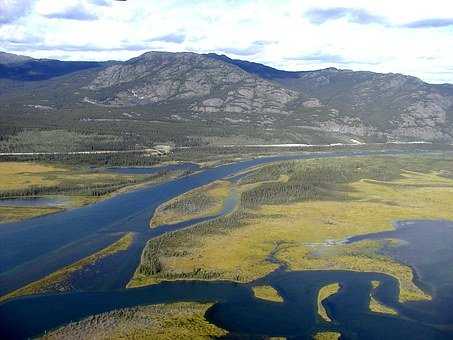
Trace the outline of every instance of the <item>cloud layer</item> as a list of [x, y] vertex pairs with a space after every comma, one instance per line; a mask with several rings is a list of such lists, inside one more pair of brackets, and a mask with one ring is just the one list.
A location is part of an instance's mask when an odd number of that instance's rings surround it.
[[29, 13], [33, 2], [33, 0], [0, 0], [0, 25], [14, 22], [15, 21]]
[[59, 11], [51, 13], [45, 15], [45, 17], [52, 19], [59, 19], [76, 20], [80, 20], [84, 21], [89, 20], [97, 20], [98, 18], [95, 14], [91, 13], [88, 9], [83, 6], [75, 6], [73, 7], [65, 8], [61, 11]]
[[453, 82], [453, 43], [453, 2], [441, 0], [432, 0], [428, 2], [412, 2], [410, 6], [403, 0], [349, 0], [346, 7], [343, 0], [220, 0], [205, 1], [197, 0], [135, 0], [125, 1], [103, 0], [0, 0], [0, 50], [39, 57], [86, 60], [128, 59], [149, 50], [190, 51], [201, 53], [213, 52], [226, 54], [231, 57], [250, 60], [289, 70], [302, 70], [332, 67], [412, 74], [430, 82]]
[[342, 7], [337, 7], [333, 8], [326, 8], [328, 9], [316, 8], [312, 9], [306, 12], [306, 16], [312, 23], [317, 24], [322, 24], [330, 20], [334, 20], [344, 18], [348, 21], [353, 23], [364, 24], [380, 23], [385, 23], [385, 19], [382, 17], [374, 15], [363, 9], [348, 8]]

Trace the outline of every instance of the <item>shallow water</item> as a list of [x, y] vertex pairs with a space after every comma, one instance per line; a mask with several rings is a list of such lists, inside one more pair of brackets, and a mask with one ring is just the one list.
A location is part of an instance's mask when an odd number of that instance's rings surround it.
[[0, 199], [0, 206], [6, 206], [27, 207], [55, 207], [64, 206], [68, 200], [64, 198], [60, 197], [28, 197], [26, 198], [20, 198]]

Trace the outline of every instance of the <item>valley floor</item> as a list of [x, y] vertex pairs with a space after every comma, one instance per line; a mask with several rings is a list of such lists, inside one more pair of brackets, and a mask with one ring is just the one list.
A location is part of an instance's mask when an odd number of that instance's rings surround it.
[[[158, 207], [149, 228], [215, 214], [222, 210], [223, 204], [233, 192], [239, 196], [238, 204], [233, 212], [186, 229], [166, 234], [148, 241], [142, 255], [141, 261], [128, 287], [144, 286], [170, 280], [224, 280], [250, 282], [265, 276], [279, 268], [289, 271], [312, 270], [343, 270], [385, 273], [396, 278], [400, 285], [399, 299], [401, 303], [430, 300], [431, 296], [414, 283], [414, 275], [411, 268], [383, 254], [381, 249], [401, 246], [398, 240], [365, 240], [350, 244], [345, 242], [349, 237], [395, 229], [393, 223], [398, 220], [453, 219], [453, 156], [447, 154], [425, 155], [346, 157], [282, 162], [261, 166], [245, 173], [233, 181], [218, 181], [185, 194]], [[189, 304], [170, 304], [116, 311], [92, 317], [56, 330], [46, 336], [50, 338], [90, 334], [102, 338], [120, 338], [126, 335], [151, 336], [165, 339], [162, 329], [170, 329], [170, 335], [186, 334], [192, 338], [204, 338], [223, 335], [225, 331], [209, 324], [203, 317], [209, 305]], [[2, 189], [28, 191], [32, 184], [59, 186], [63, 183], [75, 183], [82, 178], [115, 182], [129, 177], [100, 174], [93, 175], [48, 165], [14, 164], [9, 165], [21, 170], [13, 173], [33, 174], [32, 178], [10, 173], [3, 167]], [[129, 247], [132, 235], [125, 235], [122, 239], [96, 254], [11, 294], [15, 296], [51, 291], [67, 284], [68, 274], [95, 262], [99, 259]], [[257, 298], [277, 302], [282, 300], [272, 286], [256, 286], [254, 292]], [[370, 296], [370, 310], [377, 313], [396, 314], [394, 310], [382, 304], [375, 297]], [[335, 285], [335, 290], [324, 294], [320, 291], [318, 304], [320, 315], [329, 322], [322, 301], [339, 290]], [[338, 333], [319, 333], [316, 338], [338, 338]], [[144, 330], [145, 319], [152, 325]], [[372, 288], [379, 287], [376, 281]]]
[[[290, 270], [311, 270], [338, 269], [387, 273], [397, 278], [401, 283], [400, 301], [409, 301], [431, 299], [428, 295], [415, 285], [411, 268], [380, 254], [380, 248], [399, 245], [397, 241], [363, 241], [349, 245], [343, 242], [347, 237], [393, 229], [393, 222], [397, 220], [422, 219], [453, 219], [451, 208], [453, 194], [452, 159], [424, 157], [403, 156], [399, 157], [368, 157], [356, 159], [348, 158], [287, 162], [265, 166], [245, 176], [236, 187], [241, 194], [240, 205], [232, 214], [167, 235], [149, 241], [135, 275], [129, 286], [140, 286], [173, 279], [221, 279], [248, 282], [268, 274], [283, 264]], [[279, 261], [268, 261], [270, 254]]]
[[94, 203], [116, 194], [144, 184], [159, 183], [183, 175], [186, 171], [175, 168], [174, 170], [149, 173], [126, 173], [112, 172], [107, 169], [84, 166], [77, 166], [60, 163], [40, 162], [0, 162], [0, 224], [12, 222], [53, 213]]

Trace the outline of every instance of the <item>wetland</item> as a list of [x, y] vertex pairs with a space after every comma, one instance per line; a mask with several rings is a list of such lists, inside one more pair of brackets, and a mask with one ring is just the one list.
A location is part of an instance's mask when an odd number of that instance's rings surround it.
[[[94, 335], [115, 337], [124, 334], [151, 334], [163, 339], [158, 330], [167, 327], [178, 334], [192, 320], [201, 337], [243, 336], [260, 338], [271, 337], [304, 338], [340, 335], [344, 338], [397, 339], [406, 336], [416, 339], [449, 339], [453, 322], [449, 307], [453, 302], [452, 274], [447, 265], [453, 257], [453, 251], [449, 246], [453, 240], [451, 203], [453, 199], [453, 157], [447, 154], [393, 154], [359, 153], [322, 153], [258, 158], [218, 166], [162, 183], [145, 185], [84, 207], [14, 223], [0, 224], [0, 292], [3, 296], [0, 305], [0, 332], [9, 339], [40, 336], [47, 332], [49, 337], [83, 333], [90, 323]], [[106, 328], [119, 314], [130, 315], [128, 323], [114, 334], [105, 335]], [[180, 319], [164, 317], [173, 308]], [[143, 330], [143, 321], [149, 319], [150, 326]]]

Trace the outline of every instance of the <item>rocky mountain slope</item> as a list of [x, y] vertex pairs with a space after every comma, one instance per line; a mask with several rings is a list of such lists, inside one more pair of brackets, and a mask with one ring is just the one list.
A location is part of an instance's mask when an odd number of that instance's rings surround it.
[[428, 84], [414, 77], [397, 74], [382, 74], [370, 72], [357, 72], [332, 68], [313, 71], [291, 72], [279, 70], [263, 65], [212, 54], [150, 52], [124, 62], [64, 62], [52, 60], [38, 60], [0, 53], [0, 107], [0, 118], [13, 112], [15, 118], [48, 108], [45, 119], [55, 119], [60, 115], [70, 116], [80, 121], [96, 116], [106, 119], [139, 119], [185, 122], [206, 122], [215, 126], [229, 126], [233, 128], [293, 129], [298, 128], [319, 133], [334, 133], [364, 140], [438, 141], [453, 142], [453, 86]]
[[[375, 135], [395, 139], [438, 140], [452, 140], [453, 102], [453, 85], [434, 85], [426, 83], [417, 78], [400, 74], [384, 74], [369, 72], [357, 72], [332, 68], [314, 71], [296, 72], [287, 72], [273, 69], [259, 64], [230, 59], [223, 56], [212, 56], [242, 68], [246, 71], [273, 81], [287, 88], [301, 92], [312, 99], [306, 102], [304, 106], [321, 108], [327, 114], [318, 118], [317, 122], [324, 130], [355, 134], [361, 136], [368, 136]], [[316, 122], [315, 116], [312, 122]]]
[[180, 108], [180, 114], [191, 119], [212, 114], [220, 114], [232, 120], [250, 122], [250, 116], [254, 117], [254, 122], [274, 120], [280, 116], [290, 114], [290, 106], [302, 97], [301, 92], [288, 89], [249, 73], [233, 65], [194, 53], [180, 53], [150, 52], [119, 65], [111, 66], [101, 71], [88, 87], [92, 91], [86, 100], [95, 104], [118, 107], [127, 107], [140, 105], [167, 104]]

